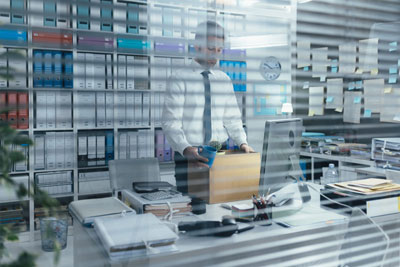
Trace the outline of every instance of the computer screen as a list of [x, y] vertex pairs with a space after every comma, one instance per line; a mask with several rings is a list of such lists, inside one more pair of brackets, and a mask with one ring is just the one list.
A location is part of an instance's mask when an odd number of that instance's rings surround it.
[[[267, 194], [267, 192], [274, 193], [289, 183], [293, 183], [293, 179], [297, 179], [300, 177], [293, 177], [293, 171], [295, 172], [300, 169], [298, 164], [303, 126], [302, 119], [298, 118], [289, 119], [267, 120], [265, 124], [265, 128], [263, 145], [261, 167], [259, 190], [259, 195]], [[297, 165], [294, 170], [293, 169], [293, 165]]]

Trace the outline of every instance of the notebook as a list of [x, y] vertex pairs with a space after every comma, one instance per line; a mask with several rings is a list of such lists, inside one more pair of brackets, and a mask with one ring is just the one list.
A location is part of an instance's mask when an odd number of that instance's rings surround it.
[[157, 217], [152, 214], [129, 214], [124, 216], [104, 217], [95, 218], [94, 223], [94, 228], [102, 243], [104, 248], [111, 259], [117, 259], [161, 253], [177, 251], [176, 247], [174, 244], [178, 237], [171, 229], [160, 221]]
[[95, 218], [100, 216], [113, 215], [118, 214], [124, 211], [128, 213], [136, 212], [133, 210], [118, 199], [114, 197], [108, 197], [106, 198], [102, 198], [82, 200], [74, 201], [69, 204], [69, 209], [82, 224], [87, 226], [92, 224]]

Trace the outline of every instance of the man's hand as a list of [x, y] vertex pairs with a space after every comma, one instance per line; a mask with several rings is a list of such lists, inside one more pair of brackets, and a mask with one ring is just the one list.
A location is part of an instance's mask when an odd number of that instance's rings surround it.
[[203, 167], [209, 168], [209, 166], [203, 162], [208, 162], [208, 159], [199, 155], [198, 152], [198, 148], [196, 147], [187, 147], [183, 152], [184, 156], [196, 167], [201, 168], [205, 168]]
[[247, 144], [243, 143], [245, 144], [241, 144], [240, 149], [242, 151], [246, 153], [254, 152], [253, 148], [252, 148]]

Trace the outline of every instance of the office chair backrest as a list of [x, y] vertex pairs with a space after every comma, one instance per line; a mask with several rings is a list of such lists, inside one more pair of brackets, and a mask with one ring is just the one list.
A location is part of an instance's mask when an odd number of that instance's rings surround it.
[[400, 171], [398, 171], [386, 169], [385, 171], [386, 179], [390, 180], [394, 183], [400, 184]]
[[389, 239], [386, 233], [363, 212], [358, 208], [353, 208], [347, 231], [344, 237], [344, 241], [342, 244], [339, 257], [340, 266], [347, 266], [351, 267], [358, 266], [382, 266], [384, 262], [389, 245]]
[[115, 160], [109, 161], [109, 166], [111, 187], [114, 193], [117, 191], [124, 189], [132, 189], [132, 182], [156, 181], [160, 181], [159, 168], [159, 163], [157, 158], [142, 158], [140, 159], [129, 159]]

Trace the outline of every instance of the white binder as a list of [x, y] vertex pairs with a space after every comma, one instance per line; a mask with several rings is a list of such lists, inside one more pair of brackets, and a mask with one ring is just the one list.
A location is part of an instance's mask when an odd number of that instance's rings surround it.
[[142, 93], [140, 92], [135, 92], [135, 109], [134, 107], [135, 113], [135, 126], [139, 126], [141, 125], [142, 117]]
[[125, 127], [126, 125], [126, 93], [120, 92], [117, 95], [117, 109], [116, 107], [117, 115], [118, 127]]
[[8, 52], [14, 52], [19, 54], [23, 57], [15, 57], [15, 58], [11, 56], [8, 58], [8, 65], [10, 69], [13, 69], [13, 79], [9, 79], [9, 87], [12, 88], [21, 88], [23, 89], [27, 87], [27, 62], [26, 57], [27, 51], [24, 49], [8, 49]]
[[127, 159], [127, 144], [128, 146], [127, 139], [127, 134], [126, 132], [122, 132], [120, 133], [119, 134], [119, 159]]
[[103, 92], [96, 92], [96, 117], [97, 127], [106, 127], [106, 104], [105, 93]]
[[149, 126], [150, 124], [150, 93], [146, 92], [143, 92], [143, 97], [142, 114], [142, 126]]
[[86, 75], [85, 70], [85, 54], [83, 53], [77, 53], [77, 58], [75, 62], [74, 63], [74, 69], [73, 67], [74, 75], [74, 87], [78, 89], [85, 89], [86, 84], [85, 79]]
[[45, 151], [46, 165], [46, 169], [48, 170], [55, 169], [56, 167], [56, 140], [55, 132], [48, 132], [46, 133], [45, 144]]
[[113, 72], [112, 59], [112, 55], [106, 55], [106, 69], [107, 89], [113, 89]]
[[59, 169], [63, 169], [65, 165], [65, 145], [64, 132], [56, 132], [55, 135], [55, 148], [56, 164], [56, 168]]
[[54, 91], [46, 91], [46, 128], [49, 129], [55, 129], [56, 125], [56, 92]]
[[91, 0], [90, 11], [90, 30], [95, 31], [100, 31], [100, 0]]
[[[0, 59], [0, 68], [3, 68], [2, 74], [3, 72], [5, 75], [5, 71], [4, 71], [7, 67], [7, 58], [5, 57], [1, 58]], [[0, 88], [7, 88], [7, 79], [4, 77], [0, 76]], [[3, 54], [7, 52], [7, 49], [2, 47], [0, 47], [0, 54]]]
[[71, 128], [72, 126], [72, 103], [71, 92], [61, 90], [56, 93], [56, 128]]
[[85, 75], [86, 85], [86, 89], [94, 89], [94, 54], [90, 53], [86, 53], [85, 56]]
[[102, 134], [98, 134], [96, 137], [96, 153], [97, 165], [105, 165], [105, 135]]
[[134, 75], [135, 71], [134, 70], [135, 68], [134, 63], [135, 65], [134, 56], [127, 56], [126, 59], [127, 68], [126, 66], [127, 78], [127, 90], [134, 90], [135, 88]]
[[97, 89], [105, 89], [106, 87], [106, 58], [104, 54], [94, 54], [94, 88]]
[[130, 159], [134, 159], [138, 158], [137, 144], [138, 134], [136, 131], [131, 131], [133, 132], [128, 132], [129, 144], [129, 157]]
[[64, 141], [65, 149], [64, 147], [65, 155], [64, 162], [65, 168], [73, 168], [74, 166], [74, 160], [75, 156], [74, 151], [74, 142], [75, 144], [74, 133], [72, 132], [65, 132], [64, 135]]
[[114, 97], [113, 93], [106, 93], [105, 96], [106, 114], [106, 127], [113, 127], [114, 125]]
[[126, 126], [129, 127], [133, 127], [135, 126], [134, 107], [134, 103], [135, 99], [134, 94], [133, 92], [127, 92], [126, 95]]
[[34, 169], [36, 170], [40, 170], [45, 169], [45, 135], [43, 134], [35, 134], [34, 139], [35, 143], [34, 150], [34, 159], [35, 157], [34, 165]]
[[121, 90], [126, 90], [126, 56], [122, 55], [118, 55], [118, 66], [117, 70], [118, 72], [117, 76], [118, 82], [118, 89]]

